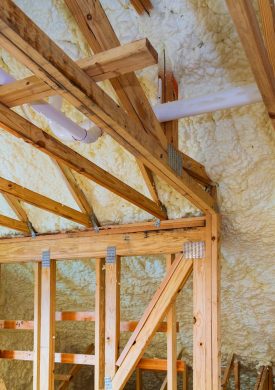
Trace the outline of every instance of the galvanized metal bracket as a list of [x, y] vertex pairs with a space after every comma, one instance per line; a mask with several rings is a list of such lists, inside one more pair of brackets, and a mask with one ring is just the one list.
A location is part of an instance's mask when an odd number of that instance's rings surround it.
[[158, 228], [160, 228], [161, 223], [160, 219], [156, 219], [154, 223], [154, 226]]
[[203, 241], [200, 241], [196, 242], [185, 242], [183, 248], [183, 253], [185, 258], [188, 259], [204, 259], [205, 257], [205, 242]]
[[111, 377], [105, 377], [105, 390], [112, 390], [113, 386], [112, 388], [112, 382]]
[[173, 169], [176, 174], [180, 176], [182, 176], [183, 167], [183, 163], [181, 154], [177, 149], [176, 150], [172, 144], [168, 144], [168, 163], [171, 169]]
[[32, 238], [35, 238], [37, 234], [37, 233], [34, 228], [31, 222], [29, 221], [27, 221], [27, 225]]
[[42, 252], [42, 267], [47, 268], [51, 267], [50, 266], [51, 259], [50, 258], [50, 251], [48, 250]]
[[96, 232], [99, 232], [100, 228], [99, 230], [99, 223], [95, 214], [93, 213], [94, 212], [90, 213], [89, 217], [91, 224], [92, 222], [93, 227]]
[[111, 247], [107, 247], [107, 251], [106, 264], [114, 264], [116, 261], [116, 247], [114, 246], [109, 246]]

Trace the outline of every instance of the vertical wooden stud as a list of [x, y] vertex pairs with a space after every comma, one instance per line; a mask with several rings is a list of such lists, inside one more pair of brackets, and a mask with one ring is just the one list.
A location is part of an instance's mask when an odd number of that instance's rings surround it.
[[33, 390], [39, 390], [40, 376], [40, 340], [41, 318], [41, 263], [34, 263], [34, 327], [33, 338], [34, 336], [33, 345]]
[[234, 360], [234, 376], [235, 386], [235, 390], [240, 390], [240, 363], [237, 359], [235, 362]]
[[[172, 304], [167, 314], [167, 390], [177, 390], [177, 340], [176, 317], [176, 305]], [[172, 264], [174, 260], [175, 256], [173, 255], [166, 255], [166, 266], [168, 271]]]
[[[121, 264], [120, 257], [115, 255], [107, 255], [105, 268], [106, 272], [105, 276], [106, 294], [106, 306], [105, 332], [105, 382], [110, 382], [114, 376], [116, 371], [116, 362], [118, 358], [120, 331], [120, 268]], [[115, 247], [109, 247], [108, 252], [110, 249], [115, 251]]]
[[138, 368], [136, 370], [136, 390], [142, 390], [142, 370]]
[[56, 285], [55, 280], [56, 267], [55, 261], [50, 259], [50, 251], [45, 251], [42, 255], [41, 284], [41, 318], [40, 341], [40, 390], [54, 390], [54, 364], [55, 342], [55, 289]]
[[195, 390], [204, 389], [215, 390], [221, 388], [220, 361], [220, 274], [219, 251], [219, 215], [208, 215], [206, 221], [206, 258], [201, 260], [194, 260], [193, 285], [193, 292], [194, 296], [193, 307], [194, 313], [193, 342], [193, 381]]
[[94, 382], [94, 386], [95, 390], [104, 390], [105, 363], [105, 259], [101, 258], [96, 259], [96, 287], [95, 310], [95, 359]]

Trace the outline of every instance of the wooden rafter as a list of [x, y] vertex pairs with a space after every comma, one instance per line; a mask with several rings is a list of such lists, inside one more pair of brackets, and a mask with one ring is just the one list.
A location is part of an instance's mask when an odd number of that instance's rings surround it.
[[[167, 154], [160, 143], [137, 122], [132, 120], [119, 106], [94, 83], [88, 75], [83, 71], [52, 41], [10, 0], [3, 0], [1, 4], [0, 23], [0, 44], [39, 77], [59, 92], [77, 108], [136, 156], [149, 168], [158, 175], [201, 210], [214, 213], [215, 202], [213, 198], [198, 185], [185, 171], [181, 171], [181, 176], [175, 173], [168, 163]], [[9, 127], [17, 127], [13, 122], [13, 126], [4, 126], [14, 133], [18, 132]], [[154, 119], [151, 124], [154, 130]], [[1, 123], [6, 122], [2, 118]]]
[[275, 79], [274, 74], [264, 42], [257, 19], [256, 14], [251, 1], [249, 0], [226, 0], [227, 4], [239, 35], [257, 83], [267, 109], [269, 115], [275, 129]]
[[1, 126], [14, 135], [21, 138], [49, 156], [93, 181], [139, 207], [147, 211], [158, 218], [165, 219], [166, 214], [160, 207], [140, 193], [118, 179], [68, 147], [31, 123], [2, 104], [0, 102], [0, 120]]
[[153, 6], [150, 0], [130, 0], [131, 3], [133, 7], [134, 7], [138, 14], [141, 14], [146, 13], [150, 15], [150, 13], [153, 8]]
[[[45, 196], [32, 191], [3, 178], [0, 178], [0, 191], [14, 196], [20, 199], [25, 202], [40, 208], [58, 215], [71, 220], [77, 223], [90, 227], [91, 223], [88, 217], [84, 214], [80, 212], [62, 204], [51, 199]], [[22, 224], [24, 222], [17, 221]]]
[[262, 24], [263, 33], [266, 47], [268, 54], [270, 63], [271, 63], [273, 70], [274, 75], [275, 73], [275, 26], [274, 22], [275, 22], [273, 13], [272, 4], [273, 2], [273, 8], [274, 6], [274, 2], [269, 0], [258, 0], [259, 8]]
[[[119, 47], [120, 43], [99, 1], [94, 2], [74, 0], [64, 0], [78, 23], [80, 29], [94, 53], [100, 54], [103, 50], [110, 50]], [[140, 85], [138, 80], [134, 73], [129, 72], [127, 75], [121, 76], [114, 79], [110, 80], [111, 84], [121, 103], [124, 108], [133, 120], [140, 122], [140, 125], [145, 127], [149, 133], [152, 132], [148, 123], [148, 114], [155, 119], [149, 104], [143, 90]], [[160, 203], [152, 174], [148, 168], [137, 158], [137, 163], [146, 185], [152, 198], [155, 202]], [[162, 141], [163, 135], [159, 127], [154, 134]], [[92, 24], [87, 20], [86, 15], [90, 12], [92, 16]]]

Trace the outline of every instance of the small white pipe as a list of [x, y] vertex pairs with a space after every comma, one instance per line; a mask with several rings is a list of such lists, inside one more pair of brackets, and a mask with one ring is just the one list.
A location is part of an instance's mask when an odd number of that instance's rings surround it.
[[257, 86], [253, 84], [241, 87], [236, 87], [226, 91], [223, 91], [208, 95], [189, 99], [184, 99], [162, 104], [158, 104], [154, 107], [154, 111], [159, 121], [164, 122], [207, 113], [217, 111], [217, 110], [228, 109], [254, 103], [261, 102], [262, 98]]
[[[82, 127], [78, 125], [73, 121], [67, 117], [60, 111], [62, 103], [62, 100], [59, 96], [50, 98], [50, 104], [42, 101], [35, 102], [30, 104], [36, 111], [43, 115], [49, 120], [53, 122], [59, 126], [53, 126], [53, 131], [57, 137], [61, 138], [64, 141], [77, 141], [85, 143], [93, 143], [102, 135], [102, 131], [90, 121], [86, 121], [84, 126]], [[4, 85], [16, 81], [13, 77], [9, 75], [0, 68], [0, 85]]]

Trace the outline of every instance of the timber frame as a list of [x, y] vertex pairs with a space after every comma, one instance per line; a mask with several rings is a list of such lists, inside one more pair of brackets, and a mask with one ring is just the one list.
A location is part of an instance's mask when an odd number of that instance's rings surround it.
[[[121, 45], [101, 5], [99, 0], [65, 0], [94, 56], [74, 62], [10, 0], [0, 0], [0, 46], [33, 72], [31, 77], [0, 87], [0, 126], [8, 132], [23, 140], [47, 155], [55, 162], [80, 211], [75, 210], [0, 177], [0, 191], [14, 211], [18, 219], [0, 215], [0, 225], [20, 231], [25, 237], [0, 239], [0, 264], [31, 262], [34, 267], [34, 320], [0, 320], [0, 329], [33, 329], [34, 351], [12, 351], [0, 350], [0, 359], [13, 359], [33, 361], [33, 389], [52, 390], [56, 379], [61, 382], [59, 389], [65, 389], [82, 365], [94, 366], [94, 386], [96, 390], [123, 389], [131, 375], [136, 371], [137, 390], [142, 389], [142, 370], [162, 370], [168, 373], [161, 389], [177, 390], [177, 371], [184, 375], [184, 390], [187, 385], [187, 367], [185, 361], [177, 358], [176, 336], [179, 326], [176, 319], [175, 304], [176, 296], [193, 273], [193, 389], [198, 390], [220, 390], [222, 384], [225, 389], [234, 364], [236, 389], [239, 387], [239, 362], [235, 365], [232, 357], [221, 381], [220, 342], [220, 218], [217, 203], [216, 188], [202, 165], [178, 150], [178, 122], [173, 121], [160, 125], [134, 71], [158, 63], [158, 55], [147, 38]], [[59, 94], [134, 156], [150, 196], [144, 195], [82, 156], [13, 111], [13, 107], [38, 101]], [[275, 116], [274, 41], [274, 20], [269, 0], [258, 0], [262, 26], [261, 30], [250, 0], [227, 0], [227, 4], [245, 50], [273, 125]], [[140, 320], [120, 321], [120, 276], [123, 257], [133, 256], [164, 255], [166, 260], [167, 273]], [[73, 259], [89, 259], [96, 262], [96, 279], [95, 312], [55, 312], [56, 261]], [[134, 223], [130, 225], [101, 226], [94, 210], [76, 180], [75, 171], [150, 214], [154, 218], [150, 222]], [[55, 321], [95, 321], [95, 340], [87, 340], [87, 350], [82, 354], [66, 354], [55, 351]], [[88, 230], [45, 235], [36, 232], [24, 208], [25, 202], [83, 225]], [[202, 216], [168, 221], [165, 207], [161, 204], [155, 182], [156, 175], [201, 210]], [[167, 332], [167, 359], [145, 359], [143, 355], [156, 332]], [[165, 66], [158, 72], [162, 85], [162, 103], [178, 99], [177, 85], [173, 72], [167, 70]], [[148, 0], [130, 0], [138, 14], [153, 12], [152, 2]], [[70, 363], [74, 365], [66, 376], [54, 375], [54, 363]], [[117, 97], [118, 104], [104, 92], [97, 83], [103, 80], [110, 83]], [[120, 334], [123, 330], [133, 332], [123, 350], [119, 348]], [[270, 380], [270, 368], [264, 368], [260, 380], [267, 387]], [[171, 149], [180, 162], [176, 170], [171, 163]]]

